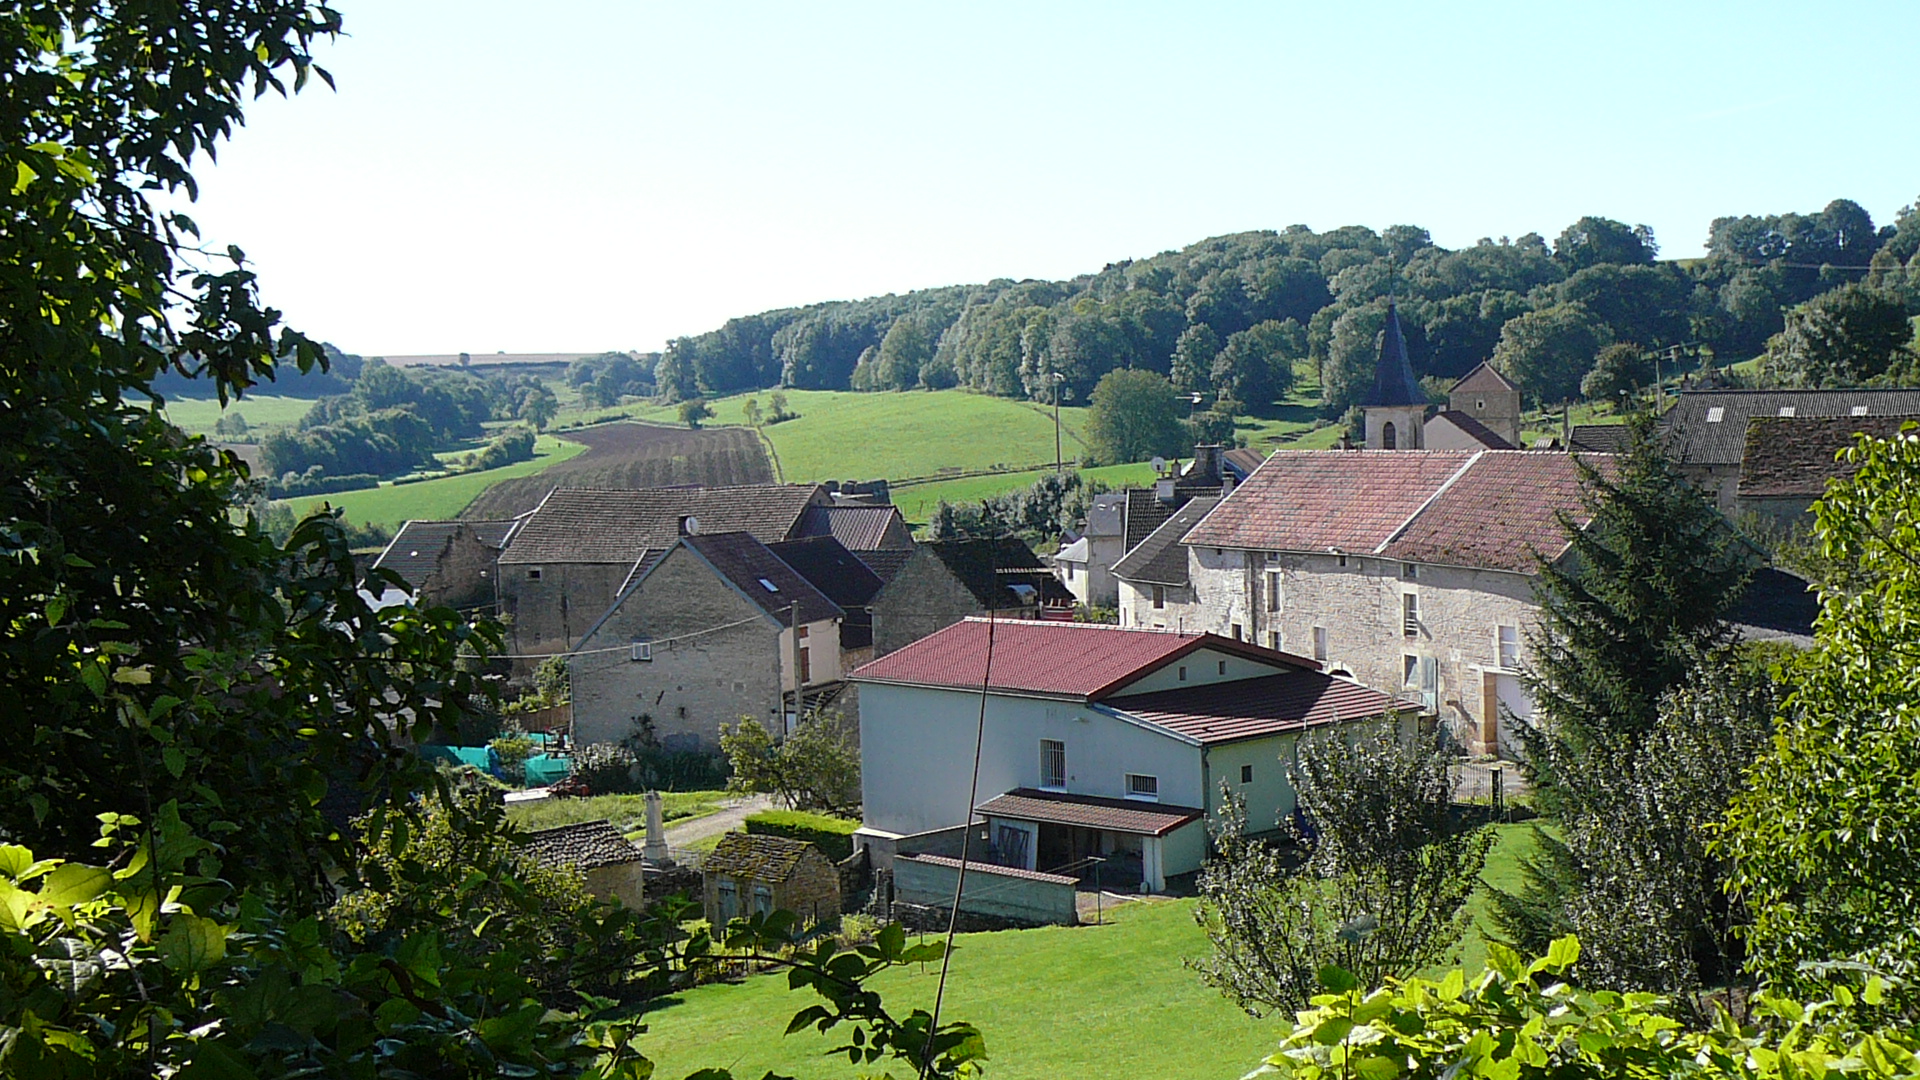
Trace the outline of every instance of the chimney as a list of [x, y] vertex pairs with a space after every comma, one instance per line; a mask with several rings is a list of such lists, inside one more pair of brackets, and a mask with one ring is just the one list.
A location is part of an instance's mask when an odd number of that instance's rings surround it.
[[1171, 476], [1165, 476], [1158, 479], [1155, 486], [1157, 500], [1164, 504], [1172, 504], [1175, 498], [1175, 479]]
[[1196, 444], [1192, 473], [1198, 483], [1209, 485], [1217, 481], [1221, 474], [1221, 446], [1214, 444]]
[[1230, 472], [1222, 471], [1220, 479], [1221, 494], [1223, 498], [1231, 494], [1235, 488], [1236, 484], [1234, 476]]

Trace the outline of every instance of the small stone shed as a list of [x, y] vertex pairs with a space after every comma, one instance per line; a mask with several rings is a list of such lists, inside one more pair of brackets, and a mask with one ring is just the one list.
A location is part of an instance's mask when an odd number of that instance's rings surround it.
[[636, 911], [644, 907], [642, 850], [604, 819], [534, 831], [529, 834], [528, 851], [544, 865], [576, 869], [584, 875], [587, 891], [595, 897], [614, 901]]
[[779, 909], [793, 912], [804, 920], [825, 924], [839, 918], [841, 901], [838, 870], [832, 861], [814, 844], [782, 837], [762, 834], [732, 833], [725, 835], [703, 865], [704, 907], [708, 920], [719, 927], [732, 918]]

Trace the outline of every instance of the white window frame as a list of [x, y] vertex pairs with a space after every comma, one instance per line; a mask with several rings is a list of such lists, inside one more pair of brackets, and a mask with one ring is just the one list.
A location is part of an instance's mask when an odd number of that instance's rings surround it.
[[1127, 800], [1159, 802], [1158, 782], [1157, 775], [1147, 774], [1125, 773], [1123, 782]]
[[1312, 629], [1313, 651], [1313, 658], [1317, 661], [1324, 663], [1330, 660], [1330, 632], [1328, 627], [1315, 625]]
[[651, 640], [635, 639], [630, 644], [630, 661], [635, 662], [649, 662], [653, 660]]
[[1266, 609], [1269, 613], [1279, 613], [1283, 611], [1283, 581], [1281, 572], [1277, 569], [1268, 569], [1265, 573], [1267, 590]]
[[[1513, 624], [1497, 624], [1495, 637], [1496, 665], [1503, 670], [1516, 670], [1519, 665], [1520, 642], [1519, 627]], [[1512, 647], [1509, 650], [1509, 634]]]
[[1402, 593], [1402, 633], [1404, 638], [1417, 638], [1423, 625], [1419, 594], [1411, 591]]
[[[1040, 739], [1040, 787], [1044, 790], [1064, 790], [1066, 786], [1066, 748], [1063, 740]], [[1056, 774], [1049, 775], [1049, 764], [1057, 761], [1058, 770]]]

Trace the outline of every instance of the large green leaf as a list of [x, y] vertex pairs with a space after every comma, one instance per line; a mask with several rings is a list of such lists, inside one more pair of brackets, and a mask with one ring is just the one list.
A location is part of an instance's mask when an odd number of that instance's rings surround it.
[[228, 929], [213, 920], [190, 914], [181, 914], [173, 917], [168, 929], [158, 944], [162, 961], [169, 969], [184, 974], [198, 973], [210, 969], [225, 957]]

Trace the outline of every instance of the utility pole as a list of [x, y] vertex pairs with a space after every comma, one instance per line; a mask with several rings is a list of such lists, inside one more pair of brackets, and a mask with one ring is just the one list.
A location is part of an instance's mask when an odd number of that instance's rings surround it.
[[789, 604], [790, 642], [790, 661], [793, 673], [793, 705], [792, 720], [785, 724], [787, 734], [791, 734], [801, 720], [802, 684], [799, 655], [799, 626], [796, 601]]
[[1048, 376], [1052, 384], [1053, 411], [1056, 439], [1056, 476], [1063, 474], [1063, 457], [1061, 431], [1060, 404], [1061, 384], [1065, 377], [1057, 371], [1051, 371]]

